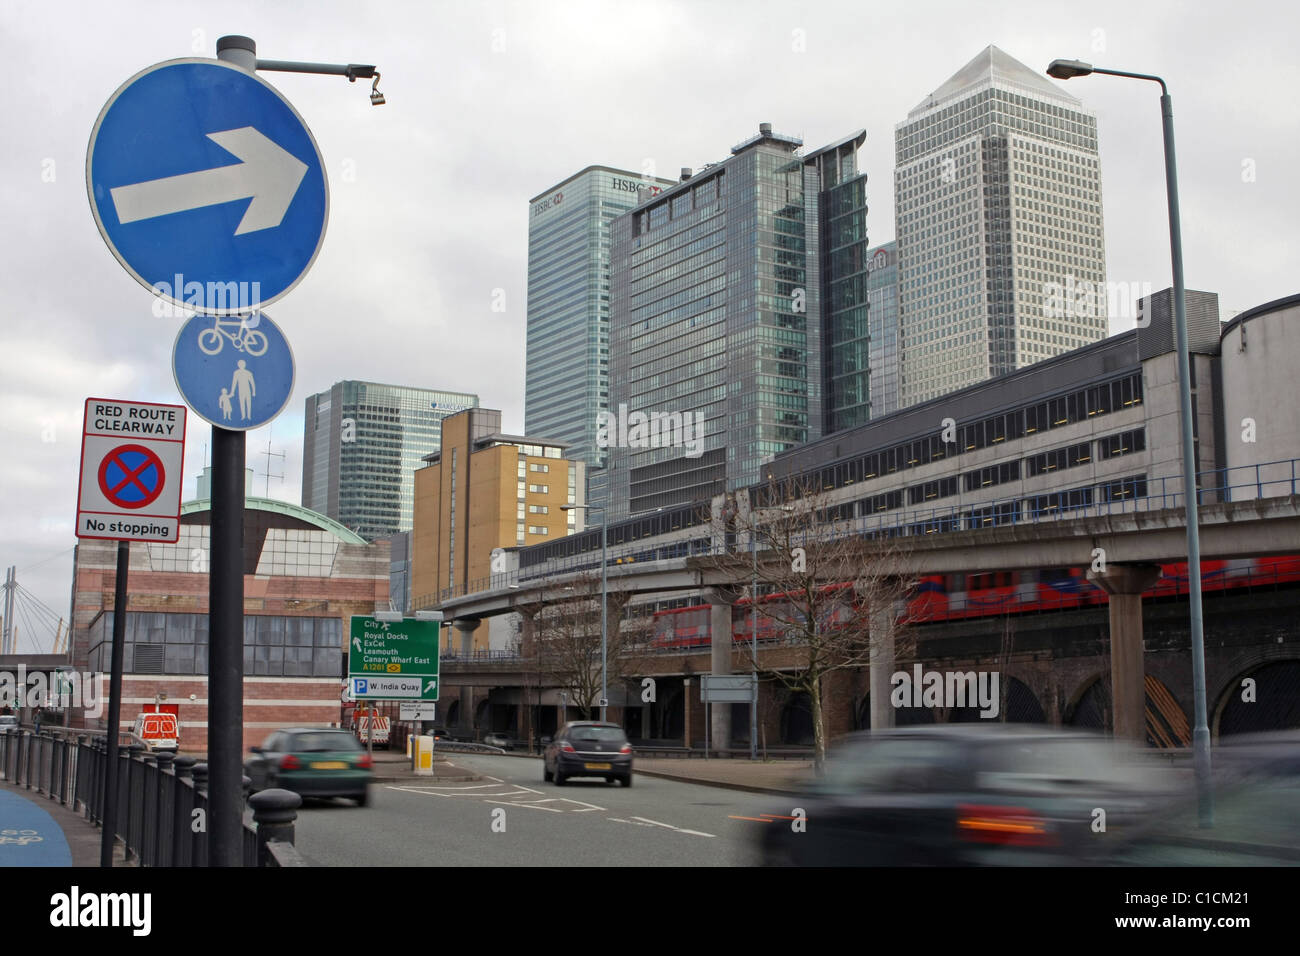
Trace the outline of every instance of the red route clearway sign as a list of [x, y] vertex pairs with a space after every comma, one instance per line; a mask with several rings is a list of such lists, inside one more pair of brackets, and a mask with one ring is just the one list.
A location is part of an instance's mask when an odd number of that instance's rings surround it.
[[186, 406], [91, 398], [86, 399], [75, 535], [79, 537], [171, 543], [178, 541], [186, 415]]

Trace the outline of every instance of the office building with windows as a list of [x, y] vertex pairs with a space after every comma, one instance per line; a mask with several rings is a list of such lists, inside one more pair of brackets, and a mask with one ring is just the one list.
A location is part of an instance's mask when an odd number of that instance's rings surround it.
[[[764, 122], [758, 133], [733, 148], [731, 158], [693, 173], [683, 169], [682, 181], [615, 220], [612, 229], [611, 349], [611, 411], [618, 419], [610, 431], [611, 515], [618, 516], [705, 500], [721, 491], [755, 482], [762, 460], [822, 435], [831, 426], [844, 427], [868, 414], [866, 289], [865, 176], [856, 170], [856, 152], [866, 137], [862, 130], [805, 156], [800, 139], [775, 132]], [[827, 351], [830, 341], [852, 358], [836, 364]]]
[[1095, 114], [1050, 80], [990, 45], [915, 108], [895, 130], [895, 184], [901, 365], [900, 407], [908, 407], [1102, 339], [1107, 335], [1108, 319], [1100, 175]]
[[898, 266], [897, 243], [892, 241], [869, 249], [867, 256], [867, 295], [869, 340], [868, 363], [870, 371], [870, 418], [876, 418], [893, 413], [899, 408], [899, 391]]
[[327, 391], [307, 397], [305, 413], [302, 485], [302, 505], [336, 520], [369, 541], [412, 528], [414, 472], [426, 455], [440, 447], [442, 421], [447, 416], [479, 404], [478, 396], [473, 394], [358, 381], [342, 381]]
[[525, 433], [546, 435], [567, 443], [567, 456], [588, 464], [588, 490], [593, 501], [604, 501], [603, 450], [596, 444], [597, 414], [608, 407], [608, 333], [610, 286], [610, 221], [636, 204], [640, 188], [653, 193], [672, 182], [604, 166], [590, 166], [530, 199], [525, 401]]
[[[442, 448], [425, 456], [414, 476], [414, 525], [410, 542], [410, 606], [415, 609], [435, 609], [445, 597], [478, 589], [502, 571], [501, 556], [505, 550], [561, 538], [583, 527], [584, 513], [581, 509], [565, 510], [564, 505], [585, 505], [585, 463], [565, 458], [567, 443], [501, 433], [501, 411], [474, 407], [450, 417], [443, 423]], [[474, 649], [505, 648], [515, 624], [511, 619], [499, 617], [473, 635]], [[454, 653], [459, 646], [448, 643], [447, 649]]]

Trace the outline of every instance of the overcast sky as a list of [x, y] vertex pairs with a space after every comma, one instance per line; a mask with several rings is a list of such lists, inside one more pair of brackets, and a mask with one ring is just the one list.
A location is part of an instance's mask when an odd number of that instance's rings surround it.
[[[87, 200], [84, 166], [88, 137], [99, 111], [120, 84], [151, 63], [188, 56], [215, 56], [215, 40], [226, 33], [252, 36], [263, 59], [377, 63], [388, 105], [372, 108], [368, 84], [332, 77], [263, 73], [293, 103], [315, 134], [330, 176], [331, 214], [323, 250], [302, 283], [268, 311], [291, 341], [298, 364], [294, 395], [272, 428], [249, 433], [248, 456], [263, 495], [268, 436], [274, 451], [270, 496], [299, 502], [304, 398], [346, 378], [476, 392], [485, 406], [503, 409], [505, 431], [523, 428], [528, 200], [588, 164], [603, 164], [675, 178], [680, 167], [721, 160], [763, 120], [814, 148], [864, 127], [871, 242], [893, 239], [893, 128], [926, 96], [990, 43], [1038, 71], [1059, 56], [1165, 77], [1174, 98], [1187, 285], [1219, 293], [1226, 312], [1296, 293], [1300, 66], [1289, 48], [1300, 24], [1295, 7], [1281, 2], [1002, 3], [754, 2], [635, 3], [541, 0], [513, 3], [206, 2], [5, 2], [0, 10], [7, 97], [0, 119], [0, 200], [3, 204], [0, 373], [0, 566], [17, 565], [19, 581], [59, 614], [68, 614], [82, 409], [87, 396], [179, 403], [169, 362], [179, 319], [154, 317], [152, 296], [121, 268], [98, 234]], [[1171, 284], [1158, 98], [1156, 85], [1097, 76], [1069, 81], [1067, 89], [1098, 113], [1109, 280]], [[211, 429], [191, 414], [184, 497], [192, 498]]]

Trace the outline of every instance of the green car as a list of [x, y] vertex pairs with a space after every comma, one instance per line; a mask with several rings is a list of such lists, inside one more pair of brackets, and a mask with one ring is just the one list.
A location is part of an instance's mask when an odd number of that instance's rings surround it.
[[359, 806], [367, 806], [369, 785], [373, 775], [371, 757], [352, 734], [345, 730], [314, 728], [290, 728], [275, 732], [259, 747], [251, 747], [251, 754], [244, 764], [244, 774], [250, 778], [252, 791], [275, 788], [292, 791], [303, 797], [346, 797], [355, 800]]

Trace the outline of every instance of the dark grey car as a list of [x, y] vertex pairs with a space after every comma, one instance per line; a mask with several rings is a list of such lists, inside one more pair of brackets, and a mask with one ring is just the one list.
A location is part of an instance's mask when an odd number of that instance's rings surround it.
[[1108, 862], [1158, 811], [1183, 796], [1186, 782], [1162, 771], [1136, 751], [1106, 737], [1076, 731], [1017, 724], [952, 724], [902, 728], [850, 735], [828, 761], [825, 779], [812, 791], [785, 804], [790, 825], [779, 823], [761, 828], [762, 853], [767, 864], [828, 866], [1082, 865]]
[[624, 787], [631, 787], [633, 766], [632, 749], [622, 728], [614, 723], [588, 721], [567, 723], [544, 749], [544, 780], [553, 781], [560, 787], [571, 777], [600, 777], [609, 782], [620, 781]]

